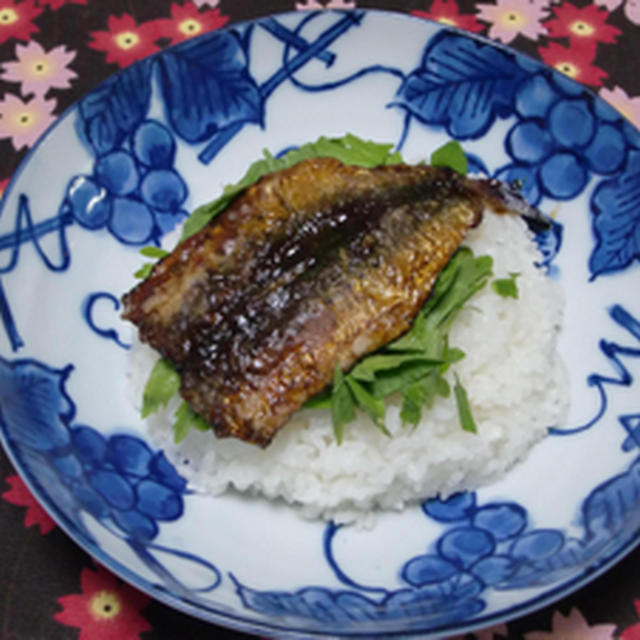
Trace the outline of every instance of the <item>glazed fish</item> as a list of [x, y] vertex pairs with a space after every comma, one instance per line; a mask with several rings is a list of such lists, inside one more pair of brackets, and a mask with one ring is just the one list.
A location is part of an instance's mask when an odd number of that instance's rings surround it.
[[218, 436], [233, 436], [265, 447], [291, 415], [331, 382], [336, 363], [346, 371], [361, 357], [405, 333], [429, 294], [436, 277], [459, 246], [468, 230], [480, 222], [485, 206], [502, 213], [525, 205], [495, 181], [470, 180], [448, 169], [425, 166], [394, 165], [368, 169], [345, 165], [332, 158], [315, 158], [262, 178], [198, 233], [185, 241], [156, 265], [148, 278], [124, 296], [124, 316], [138, 326], [140, 337], [173, 363], [181, 377], [181, 395], [212, 427]]

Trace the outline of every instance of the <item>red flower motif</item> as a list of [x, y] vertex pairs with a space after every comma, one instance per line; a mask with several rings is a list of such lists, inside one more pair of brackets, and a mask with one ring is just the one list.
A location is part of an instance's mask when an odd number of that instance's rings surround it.
[[28, 42], [32, 34], [38, 32], [39, 28], [31, 21], [38, 16], [43, 9], [35, 7], [34, 0], [25, 0], [17, 4], [14, 0], [0, 0], [0, 44], [1, 44], [12, 38]]
[[553, 7], [554, 17], [543, 24], [548, 30], [548, 35], [553, 38], [569, 38], [572, 47], [583, 47], [594, 51], [598, 42], [607, 43], [614, 43], [621, 32], [614, 26], [605, 23], [610, 14], [606, 9], [597, 7], [593, 3], [583, 7], [577, 7], [564, 1], [562, 4]]
[[483, 25], [477, 21], [473, 15], [461, 15], [456, 0], [433, 0], [431, 5], [429, 11], [424, 11], [416, 10], [411, 12], [413, 15], [424, 18], [428, 18], [446, 25], [454, 26], [475, 33], [482, 31]]
[[86, 5], [88, 0], [39, 0], [39, 4], [43, 6], [49, 6], [52, 10], [56, 10], [66, 4], [73, 4]]
[[[0, 200], [1, 200], [8, 185], [11, 178], [7, 178], [1, 181], [0, 182]], [[11, 493], [11, 491], [4, 493], [3, 497], [7, 500], [6, 495], [7, 493]], [[7, 482], [9, 482], [9, 484], [12, 484], [11, 480], [7, 477]], [[11, 499], [7, 501], [11, 502]], [[16, 477], [18, 476], [14, 476], [12, 477]]]
[[595, 49], [591, 50], [587, 48], [565, 47], [557, 43], [552, 42], [546, 47], [539, 47], [538, 51], [541, 57], [547, 64], [564, 73], [577, 81], [587, 85], [598, 86], [602, 86], [602, 79], [608, 77], [608, 74], [602, 69], [591, 64], [595, 55]]
[[[23, 525], [27, 528], [33, 525], [39, 526], [41, 534], [45, 535], [55, 528], [56, 524], [52, 519], [36, 500], [30, 491], [18, 475], [14, 475], [6, 478], [6, 482], [12, 487], [2, 494], [2, 498], [8, 502], [15, 505], [27, 508]], [[0, 197], [1, 197], [10, 179], [6, 179], [0, 183]]]
[[[637, 623], [623, 630], [620, 636], [620, 640], [640, 640], [640, 623]], [[640, 615], [640, 600], [634, 600], [634, 606], [639, 617]]]
[[107, 53], [106, 62], [118, 64], [121, 68], [160, 50], [155, 42], [160, 36], [157, 25], [157, 21], [149, 21], [138, 25], [132, 16], [127, 13], [119, 17], [113, 15], [108, 17], [108, 31], [91, 32], [93, 40], [88, 43], [90, 48]]
[[171, 43], [176, 43], [200, 34], [220, 28], [228, 21], [228, 16], [221, 15], [217, 8], [203, 11], [199, 11], [197, 7], [190, 3], [183, 5], [173, 3], [171, 6], [171, 18], [161, 18], [156, 21], [162, 36], [171, 39]]
[[104, 568], [97, 566], [95, 572], [89, 568], [83, 568], [80, 578], [82, 593], [63, 596], [57, 599], [63, 610], [54, 615], [54, 619], [61, 623], [81, 630], [78, 640], [140, 640], [140, 633], [151, 630], [151, 624], [139, 613], [149, 602], [150, 598], [118, 580]]

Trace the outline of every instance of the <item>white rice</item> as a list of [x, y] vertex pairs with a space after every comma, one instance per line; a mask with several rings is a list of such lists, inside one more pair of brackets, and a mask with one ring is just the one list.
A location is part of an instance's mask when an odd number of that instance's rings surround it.
[[[455, 373], [466, 388], [479, 434], [462, 431], [453, 397], [438, 399], [431, 411], [425, 410], [418, 428], [401, 427], [399, 398], [387, 403], [386, 425], [393, 437], [382, 435], [364, 414], [346, 427], [343, 444], [335, 444], [329, 410], [307, 410], [299, 412], [278, 434], [266, 450], [234, 439], [217, 439], [209, 433], [193, 432], [179, 445], [173, 444], [172, 417], [179, 401], [147, 420], [150, 436], [168, 455], [195, 490], [218, 495], [229, 488], [291, 503], [304, 517], [366, 522], [367, 514], [377, 509], [401, 510], [406, 504], [434, 496], [475, 489], [496, 479], [525, 456], [535, 442], [544, 436], [548, 427], [563, 423], [568, 408], [569, 390], [565, 370], [555, 350], [564, 301], [559, 286], [533, 265], [541, 257], [524, 223], [516, 216], [499, 216], [489, 213], [480, 227], [471, 231], [465, 243], [478, 255], [490, 254], [494, 260], [494, 279], [516, 272], [520, 299], [502, 298], [488, 286], [474, 296], [457, 318], [450, 332], [450, 344], [463, 350], [467, 355], [447, 373], [451, 382]], [[158, 355], [138, 342], [131, 355], [131, 391], [139, 407], [145, 380]]]

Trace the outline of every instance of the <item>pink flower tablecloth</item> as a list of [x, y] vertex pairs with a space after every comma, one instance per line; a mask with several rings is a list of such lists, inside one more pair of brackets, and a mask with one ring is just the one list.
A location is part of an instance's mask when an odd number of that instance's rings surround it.
[[[640, 127], [640, 3], [636, 0], [563, 1], [541, 0], [335, 0], [119, 0], [0, 0], [0, 193], [26, 153], [60, 113], [114, 71], [174, 43], [233, 22], [289, 10], [366, 7], [389, 9], [426, 17], [482, 34], [534, 56], [586, 85]], [[173, 611], [124, 584], [85, 555], [58, 528], [34, 500], [2, 452], [0, 455], [0, 640], [54, 640], [61, 639], [102, 640], [146, 640], [231, 637], [244, 637], [239, 633], [216, 628]], [[572, 640], [640, 639], [640, 548], [591, 585], [535, 614], [467, 636], [480, 639]]]

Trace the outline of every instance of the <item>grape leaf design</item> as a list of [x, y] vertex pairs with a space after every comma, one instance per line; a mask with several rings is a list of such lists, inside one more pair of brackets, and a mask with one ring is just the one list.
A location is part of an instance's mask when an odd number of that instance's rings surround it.
[[85, 136], [97, 155], [107, 153], [120, 145], [128, 134], [133, 132], [144, 118], [149, 108], [151, 93], [150, 81], [152, 60], [146, 59], [109, 78], [79, 103], [79, 111]]
[[185, 551], [154, 544], [162, 523], [178, 520], [183, 514], [187, 483], [160, 450], [155, 452], [143, 439], [127, 434], [105, 435], [91, 426], [73, 423], [75, 404], [65, 388], [73, 369], [71, 365], [59, 370], [38, 361], [29, 359], [10, 361], [0, 357], [0, 429], [12, 445], [12, 452], [24, 475], [69, 529], [77, 534], [85, 543], [95, 547], [97, 541], [85, 525], [84, 515], [90, 514], [107, 529], [126, 543], [142, 562], [174, 593], [187, 597], [192, 593], [153, 552], [173, 556], [183, 562], [194, 564], [210, 578], [210, 583], [199, 590], [208, 591], [217, 587], [221, 579], [219, 570], [208, 561]]
[[634, 151], [629, 153], [629, 161], [624, 172], [614, 178], [602, 181], [595, 190], [591, 199], [592, 227], [596, 242], [589, 260], [589, 267], [593, 279], [600, 275], [624, 269], [640, 256], [640, 152]]
[[421, 66], [410, 74], [399, 89], [395, 104], [404, 108], [425, 123], [444, 125], [450, 135], [458, 139], [477, 138], [487, 131], [497, 116], [505, 117], [513, 112], [515, 94], [519, 83], [529, 75], [518, 65], [514, 57], [492, 46], [464, 37], [445, 32], [430, 40], [424, 53]]
[[253, 78], [249, 75], [246, 56], [236, 36], [230, 32], [216, 32], [186, 43], [163, 54], [158, 61], [163, 96], [167, 117], [176, 133], [191, 144], [206, 140], [222, 129], [232, 125], [250, 122], [259, 123], [262, 119], [263, 104], [259, 90]]
[[3, 423], [8, 425], [8, 431], [11, 439], [24, 446], [41, 451], [48, 451], [63, 447], [69, 444], [70, 439], [66, 424], [72, 417], [74, 412], [73, 405], [63, 389], [64, 384], [70, 372], [70, 368], [60, 371], [41, 368], [35, 361], [26, 360], [19, 365], [0, 360], [0, 415]]
[[349, 590], [334, 591], [318, 587], [307, 587], [294, 592], [263, 592], [249, 588], [241, 583], [231, 574], [238, 593], [247, 608], [268, 615], [281, 615], [301, 616], [333, 627], [350, 628], [355, 622], [372, 620], [383, 621], [399, 619], [422, 627], [427, 619], [433, 627], [472, 617], [485, 607], [485, 603], [476, 597], [482, 589], [480, 582], [468, 575], [457, 575], [448, 580], [411, 589], [404, 588], [389, 592], [382, 600], [371, 598]]

